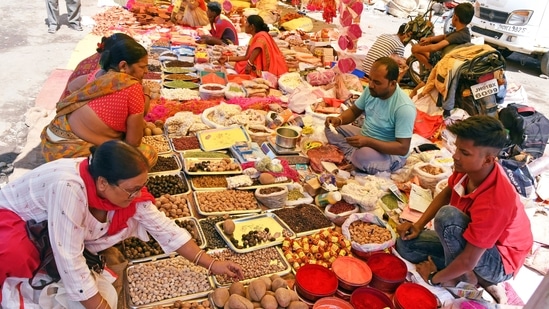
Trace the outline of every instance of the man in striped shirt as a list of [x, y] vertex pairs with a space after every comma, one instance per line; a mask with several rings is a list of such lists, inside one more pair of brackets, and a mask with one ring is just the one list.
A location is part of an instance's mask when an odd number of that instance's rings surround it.
[[362, 70], [368, 78], [373, 63], [378, 59], [382, 57], [386, 57], [390, 56], [394, 54], [404, 58], [404, 46], [403, 42], [409, 37], [409, 33], [405, 33], [406, 24], [402, 24], [399, 29], [397, 34], [381, 34], [378, 38], [373, 44], [369, 50], [362, 64]]

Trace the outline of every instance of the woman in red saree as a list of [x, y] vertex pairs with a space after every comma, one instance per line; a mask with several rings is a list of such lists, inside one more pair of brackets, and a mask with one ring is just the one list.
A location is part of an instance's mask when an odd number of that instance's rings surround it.
[[284, 56], [273, 39], [269, 34], [269, 28], [260, 16], [256, 15], [250, 15], [247, 19], [245, 26], [245, 32], [252, 36], [245, 56], [231, 57], [221, 57], [219, 60], [220, 64], [224, 64], [225, 62], [236, 61], [235, 68], [238, 74], [249, 74], [255, 76], [261, 76], [261, 71], [267, 71], [277, 76], [280, 76], [288, 71]]

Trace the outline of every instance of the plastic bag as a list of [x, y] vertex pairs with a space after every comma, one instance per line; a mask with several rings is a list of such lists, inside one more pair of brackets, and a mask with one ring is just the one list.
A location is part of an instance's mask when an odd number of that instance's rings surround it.
[[369, 223], [372, 223], [385, 228], [388, 229], [391, 234], [391, 240], [385, 242], [380, 244], [375, 243], [373, 244], [360, 244], [356, 242], [351, 241], [351, 247], [356, 250], [363, 252], [367, 252], [382, 251], [393, 246], [396, 241], [396, 234], [390, 226], [375, 215], [368, 213], [354, 213], [356, 214], [351, 214], [347, 220], [341, 225], [342, 233], [345, 238], [351, 240], [351, 236], [349, 230], [350, 224], [358, 220]]
[[198, 0], [189, 0], [185, 8], [185, 12], [183, 13], [183, 17], [181, 21], [183, 24], [188, 25], [192, 27], [200, 27], [209, 25], [209, 20], [205, 11], [198, 7]]
[[352, 95], [345, 83], [345, 80], [343, 74], [337, 74], [335, 77], [336, 98], [342, 100], [347, 100]]
[[[52, 284], [43, 289], [40, 295], [39, 302], [40, 307], [42, 308], [63, 309], [84, 308], [80, 302], [70, 300], [62, 282], [62, 281]], [[103, 275], [92, 272], [93, 275], [100, 294], [107, 302], [110, 308], [117, 308], [118, 296], [114, 287]]]
[[452, 172], [451, 168], [440, 164], [434, 163], [417, 163], [413, 168], [413, 172], [418, 178], [420, 186], [426, 189], [430, 189], [433, 193], [434, 192], [439, 181], [449, 178]]
[[304, 112], [308, 106], [310, 106], [316, 102], [320, 98], [322, 98], [321, 93], [315, 91], [315, 88], [310, 86], [309, 84], [303, 83], [296, 88], [288, 98], [288, 108], [294, 112], [300, 114]]

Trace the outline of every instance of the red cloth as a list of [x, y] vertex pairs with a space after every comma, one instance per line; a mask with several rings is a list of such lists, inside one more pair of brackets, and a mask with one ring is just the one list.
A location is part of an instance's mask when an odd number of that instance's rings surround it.
[[[477, 247], [488, 249], [495, 245], [500, 253], [506, 274], [516, 274], [518, 269], [522, 266], [533, 244], [533, 237], [531, 232], [530, 223], [519, 196], [514, 187], [510, 182], [501, 166], [497, 163], [493, 170], [476, 190], [466, 195], [459, 195], [460, 188], [465, 188], [469, 180], [465, 174], [454, 172], [448, 180], [448, 185], [452, 190], [450, 205], [458, 208], [470, 217], [471, 221], [463, 236], [468, 242]], [[464, 178], [463, 183], [459, 183]]]
[[227, 20], [223, 19], [218, 16], [216, 19], [215, 23], [212, 23], [210, 32], [214, 38], [222, 39], [224, 33], [227, 29], [233, 32], [234, 37], [234, 41], [232, 40], [231, 40], [234, 45], [239, 45], [238, 39], [238, 35], [236, 29], [233, 25], [232, 23]]
[[442, 115], [430, 115], [417, 109], [416, 119], [415, 119], [413, 132], [419, 135], [428, 139], [431, 139], [439, 129], [443, 126], [444, 122]]
[[135, 214], [136, 210], [136, 203], [144, 201], [150, 201], [155, 203], [154, 197], [148, 192], [146, 187], [141, 188], [141, 196], [135, 198], [128, 207], [123, 208], [112, 203], [109, 200], [101, 198], [97, 195], [95, 182], [88, 170], [89, 165], [88, 160], [85, 160], [80, 163], [79, 171], [85, 185], [88, 198], [88, 202], [90, 207], [102, 210], [111, 211], [115, 211], [112, 221], [107, 232], [108, 235], [113, 235], [127, 227], [127, 220]]
[[[262, 71], [267, 71], [277, 76], [281, 75], [288, 72], [288, 68], [284, 56], [271, 36], [266, 31], [260, 31], [254, 35], [250, 41], [245, 57], [249, 58], [253, 50], [257, 48], [261, 51], [254, 61], [256, 69], [254, 73]], [[235, 69], [238, 74], [245, 74], [245, 69], [247, 65], [247, 60], [238, 62], [235, 65]]]
[[[26, 222], [20, 218], [17, 214], [9, 210], [2, 209], [0, 212], [0, 287], [8, 277], [31, 278], [33, 273], [40, 264], [40, 260], [39, 253], [34, 244], [29, 238], [26, 229]], [[0, 301], [3, 298], [0, 292]]]

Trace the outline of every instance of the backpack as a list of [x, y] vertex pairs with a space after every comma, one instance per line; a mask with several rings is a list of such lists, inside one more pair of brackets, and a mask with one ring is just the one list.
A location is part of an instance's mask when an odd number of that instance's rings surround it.
[[545, 117], [542, 113], [537, 112], [533, 107], [513, 103], [500, 110], [498, 116], [504, 126], [509, 132], [510, 143], [519, 147], [525, 152], [529, 154], [535, 159], [543, 156], [549, 137], [549, 119]]

